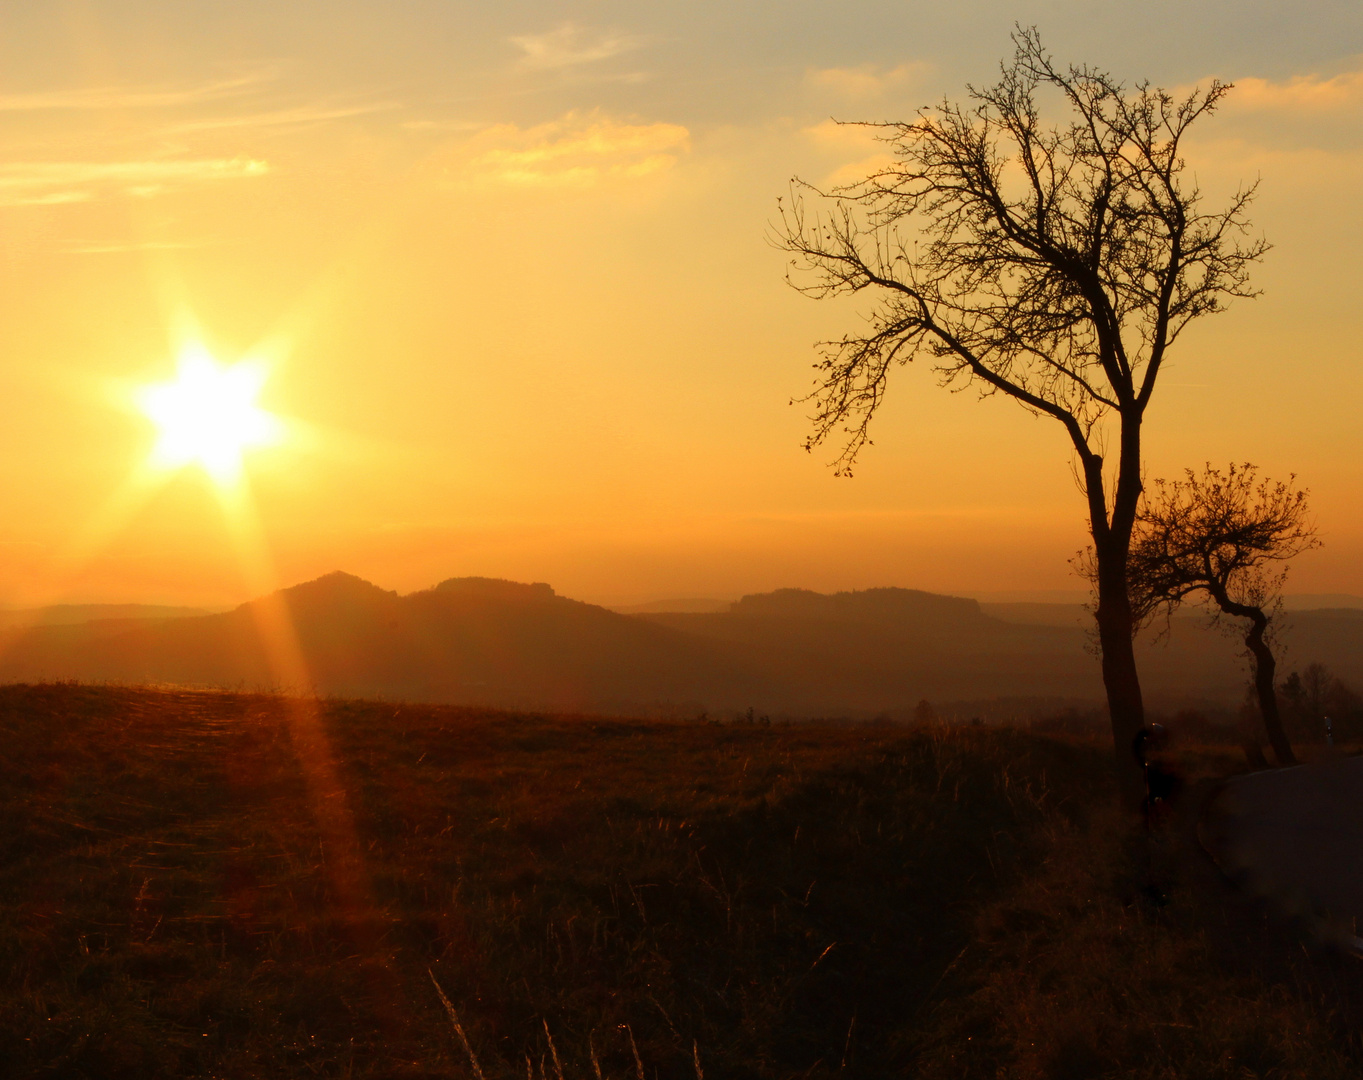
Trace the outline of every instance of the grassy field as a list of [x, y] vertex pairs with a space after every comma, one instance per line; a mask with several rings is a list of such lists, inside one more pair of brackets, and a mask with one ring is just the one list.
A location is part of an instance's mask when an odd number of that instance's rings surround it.
[[[631, 722], [345, 701], [307, 704], [266, 696], [52, 685], [0, 687], [0, 1071], [14, 1077], [461, 1077], [770, 1078], [893, 1077], [1341, 1077], [1363, 1075], [1363, 965], [1313, 948], [1229, 891], [1176, 827], [1150, 851], [1111, 811], [1103, 746], [1009, 730]], [[1238, 768], [1227, 752], [1189, 750], [1184, 762], [1193, 779]], [[461, 1022], [457, 1033], [436, 984]]]

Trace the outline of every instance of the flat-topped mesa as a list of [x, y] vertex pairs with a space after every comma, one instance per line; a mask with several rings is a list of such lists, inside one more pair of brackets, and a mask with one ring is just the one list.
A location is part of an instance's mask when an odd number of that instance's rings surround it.
[[767, 593], [748, 595], [731, 605], [730, 612], [735, 615], [859, 619], [878, 619], [894, 615], [959, 620], [983, 618], [978, 601], [895, 587], [886, 587], [824, 594], [804, 589], [786, 588]]
[[397, 599], [397, 593], [384, 589], [355, 575], [340, 571], [334, 571], [310, 581], [279, 590], [277, 595], [281, 597], [292, 607], [300, 605], [315, 606], [319, 604], [336, 603], [352, 604], [391, 601]]
[[444, 596], [512, 602], [546, 602], [557, 598], [554, 589], [547, 583], [524, 583], [503, 579], [472, 576], [446, 579], [427, 592]]

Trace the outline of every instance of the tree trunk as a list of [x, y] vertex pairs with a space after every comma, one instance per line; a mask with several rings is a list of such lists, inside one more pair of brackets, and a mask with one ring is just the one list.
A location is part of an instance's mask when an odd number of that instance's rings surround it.
[[1098, 563], [1098, 609], [1096, 613], [1101, 651], [1103, 676], [1110, 716], [1119, 791], [1123, 801], [1130, 809], [1138, 809], [1145, 795], [1144, 772], [1134, 753], [1136, 737], [1145, 725], [1143, 700], [1134, 653], [1134, 623], [1127, 591], [1125, 545], [1120, 550], [1104, 553], [1103, 547], [1096, 547]]
[[1280, 765], [1294, 765], [1298, 762], [1282, 727], [1275, 686], [1276, 662], [1271, 649], [1265, 640], [1269, 619], [1258, 605], [1238, 603], [1230, 598], [1224, 583], [1213, 580], [1208, 591], [1222, 612], [1250, 620], [1251, 625], [1245, 637], [1246, 644], [1253, 658], [1255, 689], [1267, 736]]
[[1086, 490], [1097, 568], [1098, 604], [1096, 613], [1102, 661], [1102, 672], [1109, 710], [1119, 794], [1129, 810], [1138, 810], [1146, 794], [1143, 763], [1138, 761], [1134, 752], [1136, 737], [1145, 726], [1144, 705], [1134, 653], [1135, 623], [1128, 590], [1128, 565], [1130, 542], [1141, 492], [1141, 417], [1133, 402], [1122, 415], [1118, 471], [1110, 519], [1106, 502], [1101, 455], [1082, 455]]
[[1276, 661], [1264, 637], [1268, 624], [1268, 618], [1259, 606], [1235, 604], [1227, 598], [1223, 601], [1224, 594], [1215, 597], [1223, 611], [1250, 619], [1252, 624], [1244, 639], [1253, 658], [1255, 687], [1261, 714], [1268, 739], [1279, 764], [1285, 766], [1298, 764], [1297, 759], [1283, 729], [1275, 687]]

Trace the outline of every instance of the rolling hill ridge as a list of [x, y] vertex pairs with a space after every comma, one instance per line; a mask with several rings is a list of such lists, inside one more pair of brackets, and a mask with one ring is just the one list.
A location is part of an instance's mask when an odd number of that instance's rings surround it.
[[[550, 586], [481, 578], [454, 578], [403, 596], [338, 571], [223, 613], [174, 618], [140, 617], [43, 624], [0, 631], [0, 679], [7, 682], [61, 679], [251, 688], [276, 687], [280, 680], [258, 630], [266, 603], [282, 604], [292, 622], [314, 691], [325, 694], [562, 711], [683, 715], [748, 709], [780, 716], [903, 716], [922, 698], [937, 702], [1096, 702], [1102, 697], [1099, 673], [1084, 627], [1067, 615], [896, 588], [825, 594], [792, 588], [744, 597], [723, 611], [620, 613], [557, 595]], [[1153, 705], [1236, 702], [1245, 677], [1235, 639], [1206, 630], [1198, 618], [1175, 618], [1164, 637], [1141, 644], [1142, 677]], [[1284, 669], [1319, 659], [1357, 686], [1363, 673], [1363, 610], [1327, 609], [1291, 613], [1284, 634]]]

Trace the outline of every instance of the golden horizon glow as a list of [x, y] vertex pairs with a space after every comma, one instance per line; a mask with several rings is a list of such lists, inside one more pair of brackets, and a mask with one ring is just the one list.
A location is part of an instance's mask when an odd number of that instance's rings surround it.
[[[1018, 12], [1000, 0], [930, 15], [884, 3], [753, 7], [739, 20], [717, 5], [546, 5], [346, 4], [344, 18], [319, 19], [307, 5], [100, 2], [5, 6], [0, 121], [0, 377], [4, 390], [0, 603], [149, 602], [219, 608], [339, 569], [404, 593], [462, 574], [549, 582], [561, 595], [599, 603], [897, 585], [956, 595], [1087, 596], [1067, 559], [1088, 542], [1063, 430], [1002, 400], [942, 392], [927, 364], [896, 368], [855, 480], [834, 479], [825, 452], [803, 453], [816, 344], [857, 329], [865, 304], [811, 302], [783, 284], [786, 257], [761, 239], [793, 174], [827, 189], [885, 164], [874, 129], [835, 121], [913, 120], [924, 102], [967, 101], [966, 85], [992, 82]], [[1272, 5], [1248, 5], [1231, 36], [1217, 19], [1183, 20], [1175, 51], [1162, 24], [1119, 4], [1092, 11], [1069, 0], [1036, 21], [1055, 57], [1179, 91], [1219, 78], [1237, 86], [1183, 149], [1211, 207], [1262, 176], [1250, 217], [1275, 249], [1251, 277], [1262, 297], [1195, 324], [1171, 352], [1143, 427], [1147, 477], [1178, 477], [1187, 465], [1246, 460], [1309, 486], [1325, 546], [1293, 567], [1291, 592], [1363, 594], [1363, 459], [1354, 453], [1362, 388], [1358, 189], [1363, 183], [1363, 6], [1329, 0], [1286, 22]], [[245, 512], [270, 564], [245, 571], [231, 531]], [[176, 361], [195, 342], [211, 390], [180, 395]]]
[[255, 403], [270, 373], [262, 362], [248, 360], [229, 366], [221, 364], [200, 344], [192, 343], [181, 349], [175, 380], [146, 386], [136, 395], [140, 410], [157, 427], [158, 439], [150, 458], [155, 465], [170, 470], [198, 464], [220, 487], [236, 484], [242, 473], [246, 451], [278, 444], [284, 438], [284, 422]]

